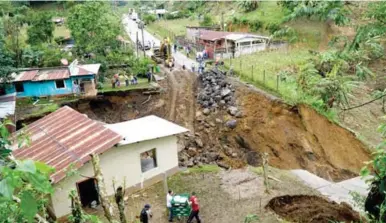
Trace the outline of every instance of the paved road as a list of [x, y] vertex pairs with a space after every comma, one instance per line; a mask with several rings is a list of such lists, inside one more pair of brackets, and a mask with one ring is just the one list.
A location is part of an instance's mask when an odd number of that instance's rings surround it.
[[[129, 19], [127, 15], [123, 15], [123, 22], [125, 29], [125, 30], [135, 44], [136, 40], [136, 34], [138, 30], [138, 38], [142, 43], [142, 34], [140, 29], [138, 29], [138, 26], [135, 21]], [[188, 58], [183, 54], [179, 52], [175, 53], [173, 53], [173, 57], [174, 57], [176, 61], [176, 65], [180, 66], [184, 65], [189, 69], [191, 69], [192, 62], [193, 64], [194, 62], [197, 69], [197, 63], [195, 63], [195, 61]], [[160, 43], [160, 40], [155, 37], [147, 31], [145, 30], [143, 31], [144, 35], [144, 41], [146, 42], [150, 41], [152, 43], [154, 42], [156, 46], [158, 45], [159, 47]], [[152, 53], [150, 49], [149, 51], [146, 51], [146, 55], [151, 56]]]

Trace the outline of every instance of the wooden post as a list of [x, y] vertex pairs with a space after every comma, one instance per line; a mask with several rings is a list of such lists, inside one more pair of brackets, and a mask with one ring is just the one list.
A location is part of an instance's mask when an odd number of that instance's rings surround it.
[[268, 158], [268, 153], [264, 152], [262, 155], [262, 159], [263, 163], [262, 168], [263, 168], [264, 180], [265, 192], [269, 194], [270, 193], [269, 189], [269, 185], [267, 172]]
[[240, 58], [240, 73], [242, 69], [242, 60]]
[[265, 85], [266, 74], [265, 73], [265, 69], [263, 72], [263, 82]]
[[169, 189], [168, 188], [167, 178], [167, 174], [168, 173], [164, 172], [163, 177], [163, 182], [164, 190], [165, 194], [167, 194]]
[[279, 75], [277, 75], [276, 88], [277, 92], [278, 91], [279, 85]]
[[252, 72], [252, 80], [254, 83], [254, 79], [253, 68], [253, 64], [251, 68]]

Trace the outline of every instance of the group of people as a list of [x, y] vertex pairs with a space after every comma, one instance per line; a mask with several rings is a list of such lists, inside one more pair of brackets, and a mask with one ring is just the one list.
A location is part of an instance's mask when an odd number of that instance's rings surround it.
[[[129, 77], [127, 75], [123, 75], [123, 77], [125, 81], [125, 85], [128, 86], [131, 84], [131, 85], [135, 85], [138, 84], [138, 80], [136, 76], [131, 74]], [[112, 88], [119, 87], [121, 86], [120, 79], [118, 74], [115, 74], [112, 79], [111, 81], [112, 85]]]
[[[192, 193], [188, 201], [188, 202], [191, 207], [191, 211], [187, 221], [187, 223], [191, 223], [195, 217], [197, 223], [201, 223], [201, 220], [199, 216], [200, 207], [199, 204], [198, 199], [195, 192], [192, 192]], [[146, 204], [142, 210], [140, 214], [140, 221], [143, 223], [149, 223], [149, 219], [152, 218], [151, 207], [149, 204]], [[166, 198], [166, 205], [168, 209], [169, 216], [168, 217], [169, 222], [173, 222], [174, 215], [173, 217], [172, 203], [174, 192], [171, 190], [169, 190], [167, 195]]]

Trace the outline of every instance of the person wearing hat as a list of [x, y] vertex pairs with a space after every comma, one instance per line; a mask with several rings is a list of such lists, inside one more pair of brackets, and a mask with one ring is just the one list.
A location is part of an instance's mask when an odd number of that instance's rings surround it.
[[149, 218], [152, 218], [151, 209], [150, 211], [151, 206], [148, 204], [146, 204], [142, 210], [140, 214], [140, 222], [145, 223], [149, 223]]

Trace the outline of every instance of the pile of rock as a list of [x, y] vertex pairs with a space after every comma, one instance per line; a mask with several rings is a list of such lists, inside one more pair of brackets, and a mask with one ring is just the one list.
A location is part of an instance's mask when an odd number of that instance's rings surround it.
[[192, 134], [187, 132], [184, 136], [185, 138], [185, 148], [179, 152], [179, 165], [181, 166], [192, 167], [196, 165], [209, 164], [215, 164], [224, 166], [224, 169], [227, 165], [223, 163], [223, 157], [219, 152], [219, 148], [214, 146], [208, 145], [202, 141], [199, 133]]
[[[219, 70], [210, 70], [200, 75], [202, 86], [197, 98], [198, 102], [202, 107], [204, 115], [209, 115], [213, 111], [217, 109], [221, 109], [225, 110], [232, 116], [239, 118], [243, 116], [242, 112], [236, 107], [235, 98], [234, 94], [235, 90], [233, 87], [226, 79], [225, 73]], [[224, 124], [233, 129], [236, 125], [237, 121], [233, 119]]]

